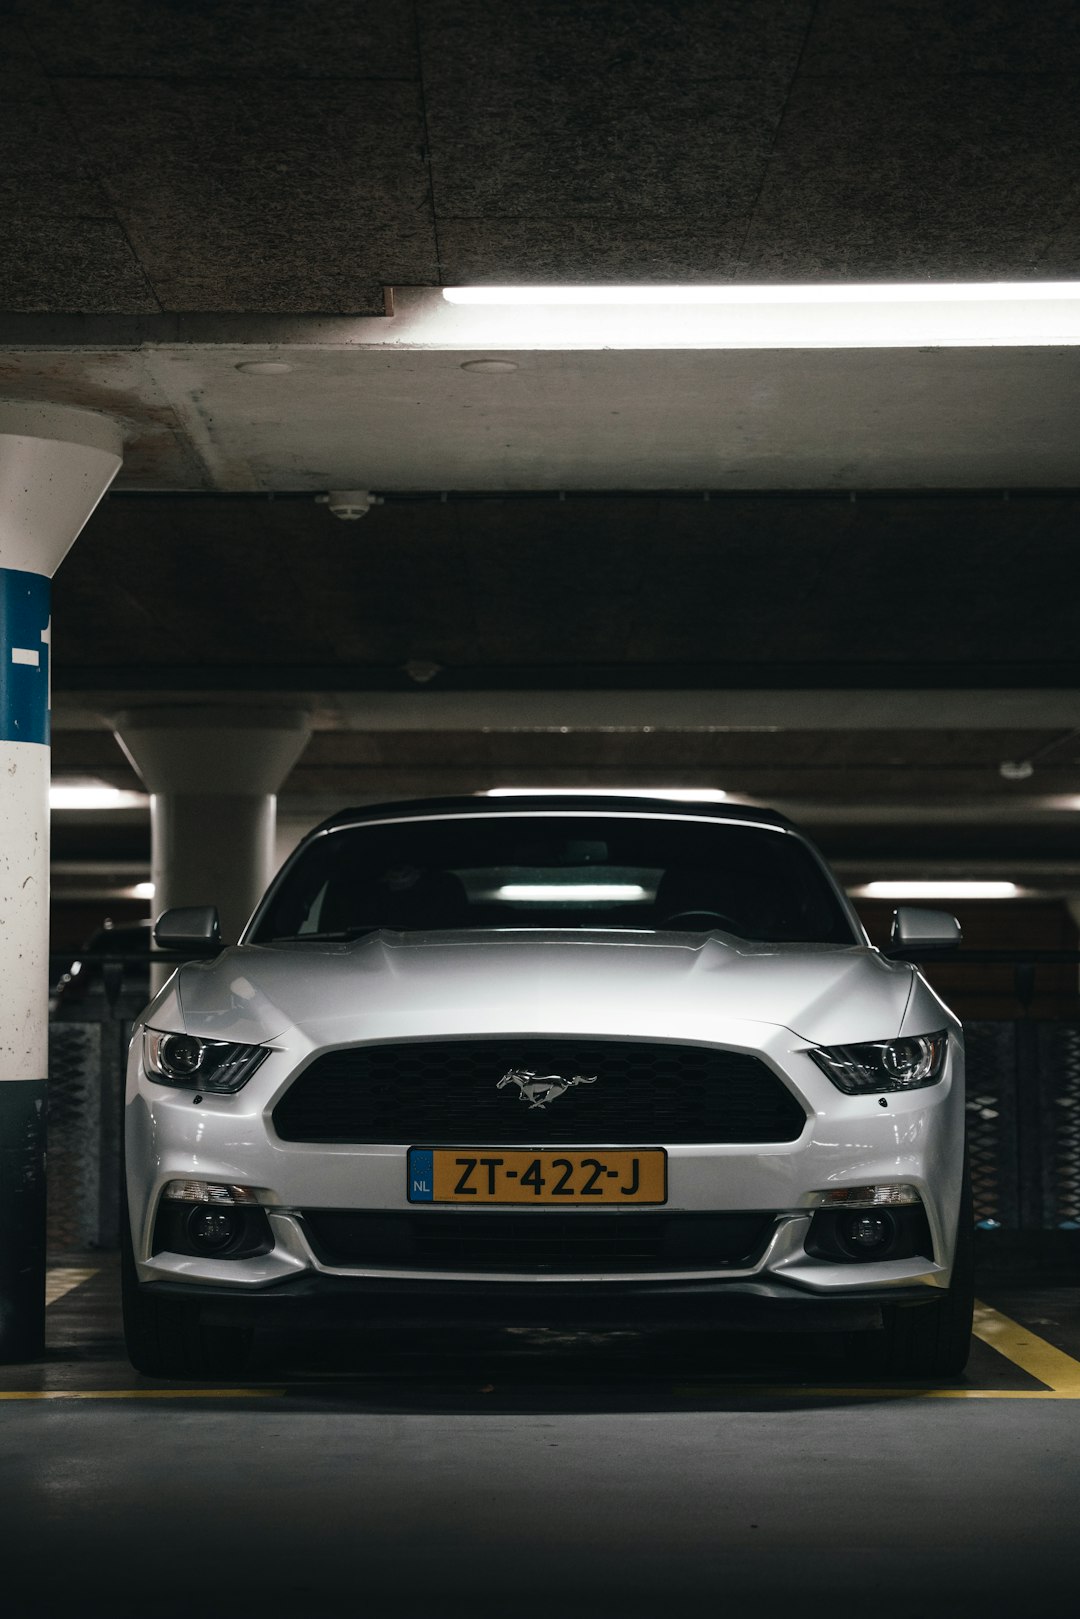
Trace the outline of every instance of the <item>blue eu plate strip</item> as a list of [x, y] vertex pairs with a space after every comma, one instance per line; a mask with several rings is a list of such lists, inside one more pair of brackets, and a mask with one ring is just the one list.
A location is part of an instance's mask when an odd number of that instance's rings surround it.
[[428, 1149], [410, 1149], [408, 1156], [408, 1198], [409, 1202], [433, 1201], [433, 1151]]

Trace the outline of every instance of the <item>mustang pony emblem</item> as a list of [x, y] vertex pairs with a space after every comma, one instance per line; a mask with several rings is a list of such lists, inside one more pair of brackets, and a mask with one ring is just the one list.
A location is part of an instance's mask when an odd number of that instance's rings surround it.
[[528, 1103], [531, 1109], [542, 1108], [572, 1087], [595, 1083], [597, 1076], [585, 1076], [577, 1075], [567, 1078], [557, 1074], [539, 1075], [529, 1070], [511, 1070], [497, 1082], [497, 1088], [501, 1089], [511, 1084], [518, 1085], [520, 1099]]

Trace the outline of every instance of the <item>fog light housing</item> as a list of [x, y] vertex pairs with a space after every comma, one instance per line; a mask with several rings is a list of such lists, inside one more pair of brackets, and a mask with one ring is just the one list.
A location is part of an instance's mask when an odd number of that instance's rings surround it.
[[234, 1245], [242, 1230], [242, 1222], [231, 1209], [208, 1206], [200, 1206], [191, 1209], [186, 1222], [188, 1235], [195, 1248], [202, 1252], [217, 1253]]
[[[853, 1200], [855, 1205], [836, 1203], [814, 1209], [805, 1241], [807, 1255], [835, 1264], [869, 1264], [921, 1257], [933, 1261], [934, 1251], [926, 1210], [918, 1196], [909, 1201], [896, 1201], [891, 1208], [868, 1200]], [[869, 1192], [874, 1188], [853, 1188], [854, 1192]]]
[[896, 1224], [889, 1212], [850, 1212], [839, 1221], [838, 1234], [842, 1243], [854, 1254], [861, 1258], [885, 1258], [893, 1244], [896, 1234]]
[[152, 1250], [154, 1254], [166, 1252], [209, 1259], [240, 1260], [266, 1254], [273, 1248], [273, 1237], [266, 1211], [258, 1202], [256, 1194], [251, 1188], [231, 1184], [190, 1180], [176, 1180], [168, 1183], [163, 1189], [156, 1216]]

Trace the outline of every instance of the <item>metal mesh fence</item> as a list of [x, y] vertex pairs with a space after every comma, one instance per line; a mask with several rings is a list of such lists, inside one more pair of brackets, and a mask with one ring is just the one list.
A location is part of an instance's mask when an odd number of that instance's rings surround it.
[[48, 1243], [52, 1250], [84, 1248], [98, 1243], [101, 1170], [101, 1107], [104, 1085], [102, 1027], [101, 1023], [54, 1023], [49, 1030], [49, 1084], [47, 1170], [48, 1198]]
[[51, 1251], [115, 1246], [118, 1232], [121, 1097], [128, 1024], [104, 1014], [100, 1019], [51, 1021], [49, 1032], [49, 1088], [47, 1149], [48, 1243]]
[[969, 1024], [965, 1031], [967, 1062], [967, 1129], [976, 1223], [991, 1228], [997, 1226], [1015, 1227], [1019, 1222], [1019, 1188], [1016, 1107], [1016, 1033], [1014, 1023], [986, 1022]]
[[1073, 1229], [1080, 1227], [1080, 1024], [1042, 1024], [1039, 1031], [1040, 1123], [1045, 1148], [1041, 1181], [1042, 1223], [1046, 1227]]
[[965, 1026], [967, 1054], [967, 1114], [976, 1221], [988, 1227], [1053, 1230], [1080, 1228], [1080, 1023], [1022, 1020], [1015, 1022], [972, 1022]]

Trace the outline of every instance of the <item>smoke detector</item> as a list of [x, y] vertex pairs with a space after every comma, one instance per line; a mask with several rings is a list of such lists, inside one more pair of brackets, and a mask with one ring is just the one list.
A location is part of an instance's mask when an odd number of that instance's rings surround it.
[[356, 521], [366, 516], [373, 506], [383, 503], [383, 498], [373, 494], [368, 490], [333, 490], [315, 497], [316, 503], [327, 505], [331, 514], [344, 521]]

